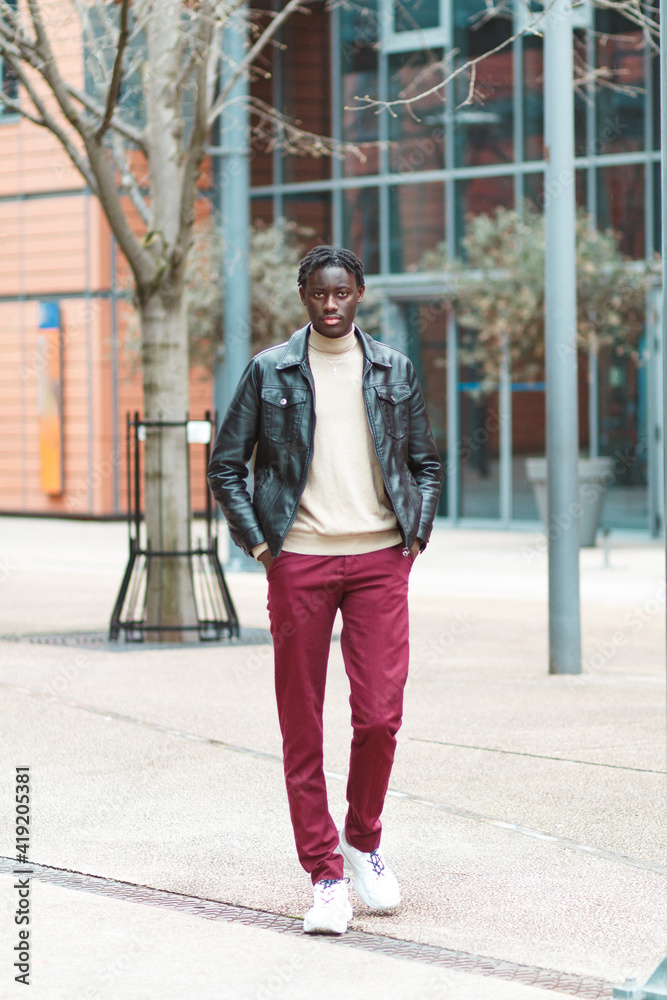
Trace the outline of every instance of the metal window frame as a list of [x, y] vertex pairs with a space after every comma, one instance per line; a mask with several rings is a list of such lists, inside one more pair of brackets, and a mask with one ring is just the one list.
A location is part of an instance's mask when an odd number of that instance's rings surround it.
[[[274, 170], [274, 184], [251, 189], [251, 197], [273, 197], [276, 209], [286, 195], [331, 192], [333, 233], [338, 243], [343, 236], [342, 197], [345, 190], [363, 187], [379, 188], [379, 273], [367, 276], [367, 285], [383, 294], [383, 326], [393, 323], [399, 303], [441, 297], [447, 280], [442, 274], [390, 273], [390, 246], [389, 189], [396, 186], [440, 182], [444, 184], [445, 212], [445, 243], [451, 256], [456, 248], [455, 217], [455, 185], [457, 181], [510, 176], [513, 180], [515, 206], [522, 204], [525, 175], [545, 173], [544, 159], [525, 160], [523, 104], [525, 86], [523, 76], [523, 38], [513, 41], [513, 126], [514, 158], [513, 163], [466, 167], [454, 166], [454, 123], [451, 115], [445, 115], [445, 157], [443, 169], [406, 172], [389, 171], [388, 115], [380, 115], [378, 173], [360, 176], [344, 176], [340, 161], [335, 160], [330, 180], [283, 184], [279, 169]], [[594, 107], [586, 111], [587, 153], [575, 158], [575, 170], [586, 172], [586, 199], [588, 212], [597, 215], [597, 169], [605, 167], [643, 164], [645, 173], [646, 254], [650, 255], [654, 245], [653, 202], [656, 196], [654, 177], [655, 164], [660, 162], [660, 151], [652, 148], [651, 93], [646, 97], [644, 150], [597, 154], [591, 144], [595, 134]], [[392, 54], [436, 47], [451, 53], [453, 38], [453, 9], [451, 0], [441, 0], [441, 27], [400, 33], [393, 30], [394, 0], [379, 0], [380, 43], [378, 54], [378, 99], [388, 100], [388, 60]], [[525, 527], [527, 523], [513, 518], [512, 445], [512, 396], [511, 373], [505, 369], [499, 391], [499, 414], [502, 426], [499, 459], [500, 518], [492, 522], [503, 527]], [[460, 463], [457, 457], [460, 429], [458, 363], [447, 364], [447, 423], [448, 511], [445, 523], [464, 524], [460, 514]], [[331, 79], [333, 136], [342, 141], [340, 42], [340, 9], [332, 10]], [[458, 332], [455, 318], [451, 313], [446, 332], [447, 358], [457, 358]], [[584, 0], [575, 26], [592, 28], [590, 0]], [[520, 10], [523, 0], [514, 0], [515, 29]], [[592, 32], [587, 31], [587, 47], [592, 48]], [[596, 400], [591, 402], [591, 414], [598, 409]], [[453, 100], [451, 83], [446, 96]], [[596, 385], [590, 389], [597, 398]]]
[[436, 27], [417, 29], [410, 31], [396, 31], [394, 26], [395, 22], [395, 10], [396, 0], [379, 0], [380, 45], [384, 55], [437, 47], [451, 48], [452, 42], [451, 19], [451, 0], [440, 0], [439, 9], [440, 25]]

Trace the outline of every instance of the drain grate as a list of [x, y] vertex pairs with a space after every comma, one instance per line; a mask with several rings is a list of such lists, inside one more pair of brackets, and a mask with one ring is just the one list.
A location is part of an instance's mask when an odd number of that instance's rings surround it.
[[231, 647], [261, 645], [271, 645], [271, 636], [268, 629], [240, 627], [240, 637], [225, 637], [218, 640], [177, 643], [128, 642], [124, 640], [110, 641], [107, 632], [100, 631], [0, 636], [0, 641], [8, 641], [46, 645], [53, 645], [93, 649], [108, 652], [125, 652], [150, 649], [154, 650], [215, 647]]
[[[612, 997], [613, 985], [607, 981], [471, 954], [442, 947], [359, 931], [351, 930], [341, 937], [322, 937], [336, 947], [352, 947], [396, 958], [415, 961], [456, 971], [513, 981], [562, 994], [593, 1000]], [[207, 919], [233, 922], [290, 935], [302, 935], [302, 920], [292, 917], [120, 881], [31, 863], [32, 878], [70, 889], [90, 892], [127, 901], [174, 910]], [[14, 859], [0, 857], [0, 872], [11, 874], [15, 865]]]

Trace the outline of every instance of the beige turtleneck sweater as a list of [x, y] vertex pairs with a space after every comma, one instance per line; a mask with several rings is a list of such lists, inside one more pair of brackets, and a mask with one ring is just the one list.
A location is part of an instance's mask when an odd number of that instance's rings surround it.
[[[345, 336], [335, 339], [323, 337], [311, 328], [309, 332], [308, 358], [315, 386], [315, 423], [313, 456], [297, 516], [284, 542], [284, 550], [304, 554], [329, 555], [356, 554], [375, 551], [401, 542], [396, 517], [387, 498], [367, 418], [362, 390], [364, 354], [353, 327]], [[256, 558], [266, 547], [265, 543], [252, 549]]]

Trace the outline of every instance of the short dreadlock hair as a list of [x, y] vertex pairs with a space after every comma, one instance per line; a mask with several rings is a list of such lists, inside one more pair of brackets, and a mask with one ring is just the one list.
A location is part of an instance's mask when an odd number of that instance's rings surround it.
[[354, 278], [358, 287], [365, 287], [363, 263], [354, 253], [349, 250], [328, 245], [323, 245], [314, 248], [301, 260], [298, 275], [298, 286], [304, 288], [309, 276], [323, 267], [342, 267]]

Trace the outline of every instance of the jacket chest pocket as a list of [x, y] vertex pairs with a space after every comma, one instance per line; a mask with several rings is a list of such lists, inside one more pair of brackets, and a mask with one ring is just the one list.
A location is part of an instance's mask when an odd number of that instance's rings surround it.
[[409, 420], [409, 410], [410, 388], [407, 382], [387, 385], [375, 386], [379, 404], [387, 432], [392, 438], [399, 439], [403, 438], [408, 434]]
[[303, 388], [271, 387], [263, 387], [261, 393], [262, 405], [261, 409], [262, 421], [262, 431], [267, 438], [278, 444], [284, 444], [294, 439], [298, 433], [305, 403], [307, 398], [307, 390]]

